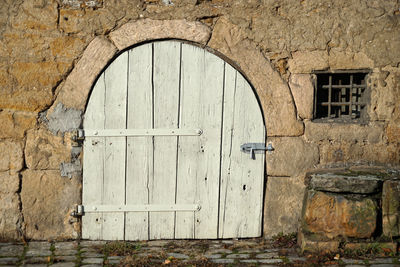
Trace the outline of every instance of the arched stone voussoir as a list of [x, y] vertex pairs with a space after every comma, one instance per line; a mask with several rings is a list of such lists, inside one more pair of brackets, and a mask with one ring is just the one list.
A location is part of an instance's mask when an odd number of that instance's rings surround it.
[[49, 110], [47, 118], [53, 113], [56, 108], [61, 106], [65, 109], [72, 109], [80, 111], [84, 111], [90, 91], [95, 80], [110, 60], [114, 57], [118, 50], [110, 41], [103, 37], [97, 37], [91, 41], [83, 53], [81, 58], [63, 83], [59, 93], [55, 101]]
[[247, 39], [242, 31], [236, 26], [229, 22], [226, 18], [222, 17], [217, 22], [215, 26], [210, 40], [207, 45], [213, 49], [223, 54], [238, 65], [254, 87], [262, 105], [268, 136], [298, 136], [303, 134], [304, 130], [304, 124], [297, 120], [296, 111], [288, 85], [272, 67], [270, 63], [255, 46]]
[[211, 29], [207, 26], [199, 22], [194, 22], [183, 20], [160, 20], [145, 19], [126, 23], [118, 29], [110, 33], [109, 37], [119, 50], [124, 49], [135, 44], [150, 40], [163, 39], [167, 38], [188, 40], [205, 45], [209, 39], [211, 34]]

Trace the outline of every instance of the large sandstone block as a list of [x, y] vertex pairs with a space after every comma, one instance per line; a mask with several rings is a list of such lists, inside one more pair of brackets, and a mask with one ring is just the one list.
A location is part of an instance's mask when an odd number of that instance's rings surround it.
[[27, 130], [35, 127], [37, 120], [37, 113], [31, 112], [21, 112], [8, 110], [4, 110], [0, 112], [0, 119], [1, 123], [0, 132], [0, 138], [12, 138], [17, 139], [23, 138]]
[[71, 162], [71, 143], [65, 142], [62, 136], [53, 135], [50, 131], [42, 128], [41, 129], [28, 131], [27, 136], [25, 151], [25, 158], [28, 169], [59, 169], [62, 162]]
[[307, 74], [292, 74], [289, 80], [289, 84], [292, 94], [294, 98], [297, 110], [298, 116], [303, 119], [313, 119], [314, 91], [314, 86], [312, 80], [311, 75]]
[[370, 175], [363, 175], [351, 176], [351, 174], [341, 174], [327, 173], [325, 174], [311, 174], [308, 180], [308, 186], [312, 189], [319, 191], [324, 191], [342, 193], [365, 194], [369, 194], [378, 192], [380, 190], [381, 182], [376, 176]]
[[383, 185], [382, 198], [382, 208], [383, 230], [383, 234], [387, 236], [392, 237], [400, 236], [400, 181], [395, 180], [393, 181], [385, 181]]
[[329, 68], [328, 55], [327, 51], [316, 50], [314, 51], [297, 51], [292, 54], [292, 58], [288, 60], [289, 71], [292, 73], [310, 73], [314, 70], [323, 70]]
[[318, 146], [314, 144], [305, 142], [301, 137], [270, 137], [267, 141], [272, 143], [275, 150], [270, 154], [266, 154], [267, 168], [267, 174], [271, 176], [294, 176], [307, 170], [313, 169], [319, 163], [319, 153]]
[[19, 174], [18, 173], [14, 173], [10, 174], [9, 172], [0, 172], [0, 194], [6, 194], [15, 193], [17, 192], [19, 188], [20, 182]]
[[22, 173], [22, 189], [21, 194], [22, 206], [22, 210], [26, 227], [26, 237], [38, 240], [59, 239], [74, 239], [78, 237], [78, 225], [71, 220], [70, 213], [74, 205], [80, 203], [80, 182], [76, 179], [61, 178], [59, 171], [47, 171], [27, 170]]
[[6, 240], [6, 241], [19, 239], [22, 225], [22, 218], [21, 213], [19, 208], [20, 206], [20, 201], [17, 193], [0, 193], [0, 240]]
[[363, 197], [358, 199], [346, 197], [342, 195], [330, 194], [318, 191], [308, 190], [304, 200], [302, 215], [302, 228], [304, 232], [317, 234], [329, 238], [333, 238], [341, 236], [345, 237], [362, 238], [370, 238], [376, 229], [377, 213], [377, 205], [376, 201], [368, 197]]
[[15, 172], [21, 170], [23, 166], [23, 145], [21, 142], [17, 142], [6, 140], [2, 141], [0, 141], [0, 171], [6, 171], [11, 170], [9, 171]]
[[267, 183], [265, 196], [264, 215], [264, 238], [270, 238], [274, 235], [281, 232], [286, 234], [296, 232], [298, 228], [300, 220], [301, 210], [305, 187], [304, 184], [304, 176], [296, 177], [275, 177], [269, 176], [267, 179]]
[[183, 20], [168, 20], [164, 21], [160, 20], [145, 19], [127, 23], [120, 28], [110, 33], [110, 38], [118, 48], [120, 50], [132, 45], [149, 40], [172, 38], [188, 40], [202, 44], [206, 44], [210, 37], [211, 31], [209, 27], [199, 22], [194, 22]]

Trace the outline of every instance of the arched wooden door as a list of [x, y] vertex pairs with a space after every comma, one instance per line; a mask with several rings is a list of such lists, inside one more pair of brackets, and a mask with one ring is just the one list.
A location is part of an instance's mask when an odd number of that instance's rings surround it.
[[245, 143], [265, 143], [265, 130], [261, 111], [255, 96], [249, 84], [241, 74], [220, 58], [199, 47], [178, 41], [159, 41], [138, 46], [119, 55], [100, 76], [95, 85], [88, 104], [84, 119], [83, 200], [85, 214], [82, 219], [82, 237], [88, 239], [121, 240], [231, 238], [254, 237], [261, 236], [264, 169], [264, 153], [257, 154], [255, 159], [240, 150], [240, 146]]

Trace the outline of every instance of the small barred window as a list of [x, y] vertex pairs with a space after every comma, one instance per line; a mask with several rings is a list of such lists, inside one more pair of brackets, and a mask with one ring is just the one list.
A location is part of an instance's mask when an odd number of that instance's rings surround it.
[[322, 72], [316, 73], [314, 99], [314, 119], [317, 120], [331, 122], [365, 122], [367, 119], [367, 106], [369, 103], [369, 89], [366, 82], [369, 72], [365, 71], [355, 71], [353, 72]]

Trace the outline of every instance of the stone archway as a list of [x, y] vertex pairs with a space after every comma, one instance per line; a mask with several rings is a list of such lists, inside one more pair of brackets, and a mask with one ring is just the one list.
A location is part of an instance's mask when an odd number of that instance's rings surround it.
[[[304, 128], [303, 123], [297, 120], [295, 106], [288, 85], [272, 67], [270, 63], [254, 45], [246, 39], [244, 33], [237, 27], [224, 18], [220, 18], [212, 31], [208, 26], [198, 22], [191, 22], [184, 20], [157, 20], [145, 19], [127, 23], [118, 29], [110, 33], [107, 38], [103, 37], [96, 37], [88, 46], [80, 59], [59, 90], [58, 96], [48, 112], [49, 126], [53, 132], [66, 132], [79, 127], [81, 123], [80, 115], [83, 114], [93, 83], [101, 72], [115, 55], [126, 48], [146, 41], [160, 39], [179, 39], [191, 41], [208, 47], [220, 53], [240, 69], [254, 87], [265, 115], [265, 122], [268, 136], [298, 136], [302, 134]], [[59, 117], [60, 110], [63, 117]], [[63, 123], [58, 123], [61, 119]]]

